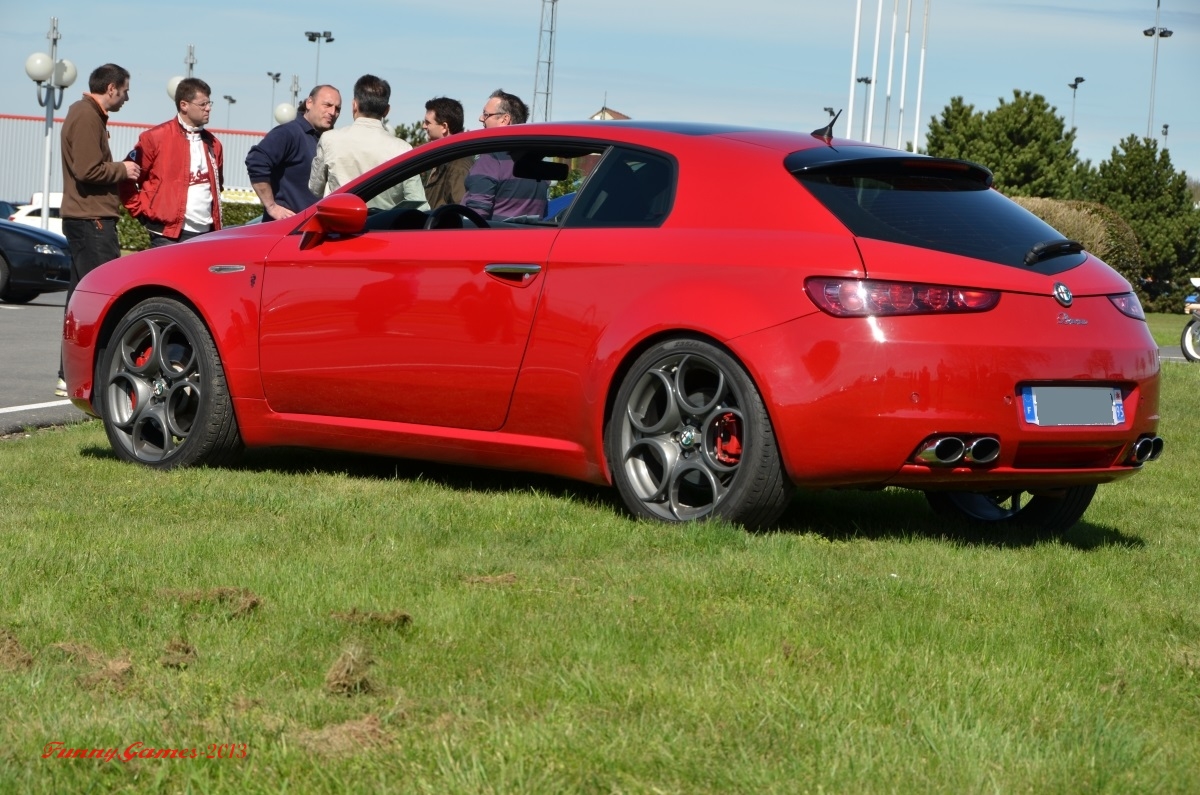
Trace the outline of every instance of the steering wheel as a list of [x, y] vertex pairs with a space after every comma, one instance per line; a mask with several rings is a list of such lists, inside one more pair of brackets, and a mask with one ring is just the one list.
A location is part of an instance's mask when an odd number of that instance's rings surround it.
[[458, 204], [447, 204], [439, 207], [431, 212], [425, 222], [424, 229], [442, 228], [442, 221], [448, 216], [453, 215], [471, 222], [477, 228], [489, 228], [489, 224], [479, 213], [468, 207]]

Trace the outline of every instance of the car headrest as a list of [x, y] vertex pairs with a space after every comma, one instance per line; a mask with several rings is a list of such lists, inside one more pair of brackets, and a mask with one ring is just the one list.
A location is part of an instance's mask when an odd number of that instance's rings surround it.
[[568, 176], [570, 167], [568, 163], [543, 160], [541, 155], [537, 153], [525, 153], [519, 156], [514, 153], [514, 177], [544, 181], [558, 181], [565, 180]]

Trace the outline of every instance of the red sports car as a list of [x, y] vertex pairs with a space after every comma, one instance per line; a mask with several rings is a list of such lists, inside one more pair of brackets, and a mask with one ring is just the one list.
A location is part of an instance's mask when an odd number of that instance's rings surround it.
[[[74, 404], [101, 418], [120, 458], [158, 468], [226, 461], [245, 446], [304, 446], [547, 473], [616, 486], [632, 514], [673, 522], [718, 515], [754, 528], [773, 523], [798, 487], [904, 487], [924, 491], [935, 511], [984, 524], [1059, 533], [1082, 517], [1098, 485], [1131, 475], [1163, 450], [1157, 434], [1160, 359], [1131, 286], [1111, 268], [996, 191], [986, 168], [968, 162], [939, 159], [813, 134], [714, 125], [626, 122], [526, 124], [453, 136], [419, 148], [368, 173], [293, 218], [228, 230], [122, 259], [88, 274], [71, 297], [62, 352]], [[556, 184], [574, 167], [585, 174], [568, 208], [547, 221], [540, 214], [487, 219], [464, 205], [428, 208], [398, 196], [402, 182], [453, 160], [486, 155], [511, 160], [513, 179]], [[514, 183], [496, 180], [501, 198]]]

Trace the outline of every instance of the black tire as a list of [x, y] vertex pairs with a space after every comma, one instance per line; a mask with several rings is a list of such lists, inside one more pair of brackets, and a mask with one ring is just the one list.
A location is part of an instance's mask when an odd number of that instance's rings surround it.
[[10, 283], [11, 277], [11, 268], [4, 256], [0, 253], [0, 301], [15, 304], [25, 304], [42, 294], [37, 291], [24, 291], [13, 289]]
[[1067, 487], [1058, 493], [1030, 495], [1020, 491], [999, 493], [928, 491], [925, 495], [934, 512], [944, 518], [961, 521], [980, 527], [996, 529], [1015, 529], [1037, 537], [1048, 537], [1064, 533], [1077, 523], [1089, 506], [1097, 489], [1096, 485]]
[[700, 520], [718, 516], [751, 528], [762, 528], [777, 519], [791, 499], [792, 486], [783, 471], [770, 419], [756, 386], [738, 362], [716, 346], [694, 339], [673, 339], [653, 346], [638, 358], [620, 384], [605, 431], [605, 451], [613, 478], [627, 508], [636, 516], [671, 522]]
[[1192, 318], [1185, 326], [1182, 333], [1180, 345], [1185, 358], [1191, 361], [1200, 361], [1200, 319]]
[[196, 465], [220, 465], [232, 461], [243, 449], [224, 373], [213, 339], [198, 316], [181, 302], [165, 298], [152, 298], [139, 303], [123, 317], [97, 362], [94, 407], [102, 419], [112, 447], [121, 459], [159, 469]]

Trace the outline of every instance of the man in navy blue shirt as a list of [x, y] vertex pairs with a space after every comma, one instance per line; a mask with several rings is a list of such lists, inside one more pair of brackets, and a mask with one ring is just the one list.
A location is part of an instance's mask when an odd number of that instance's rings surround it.
[[286, 124], [276, 126], [257, 144], [251, 148], [246, 158], [247, 171], [253, 188], [264, 206], [264, 221], [277, 220], [289, 217], [315, 203], [317, 199], [308, 189], [311, 166], [321, 134], [334, 127], [341, 110], [341, 95], [337, 89], [328, 85], [319, 85], [311, 91], [304, 104], [305, 112]]

